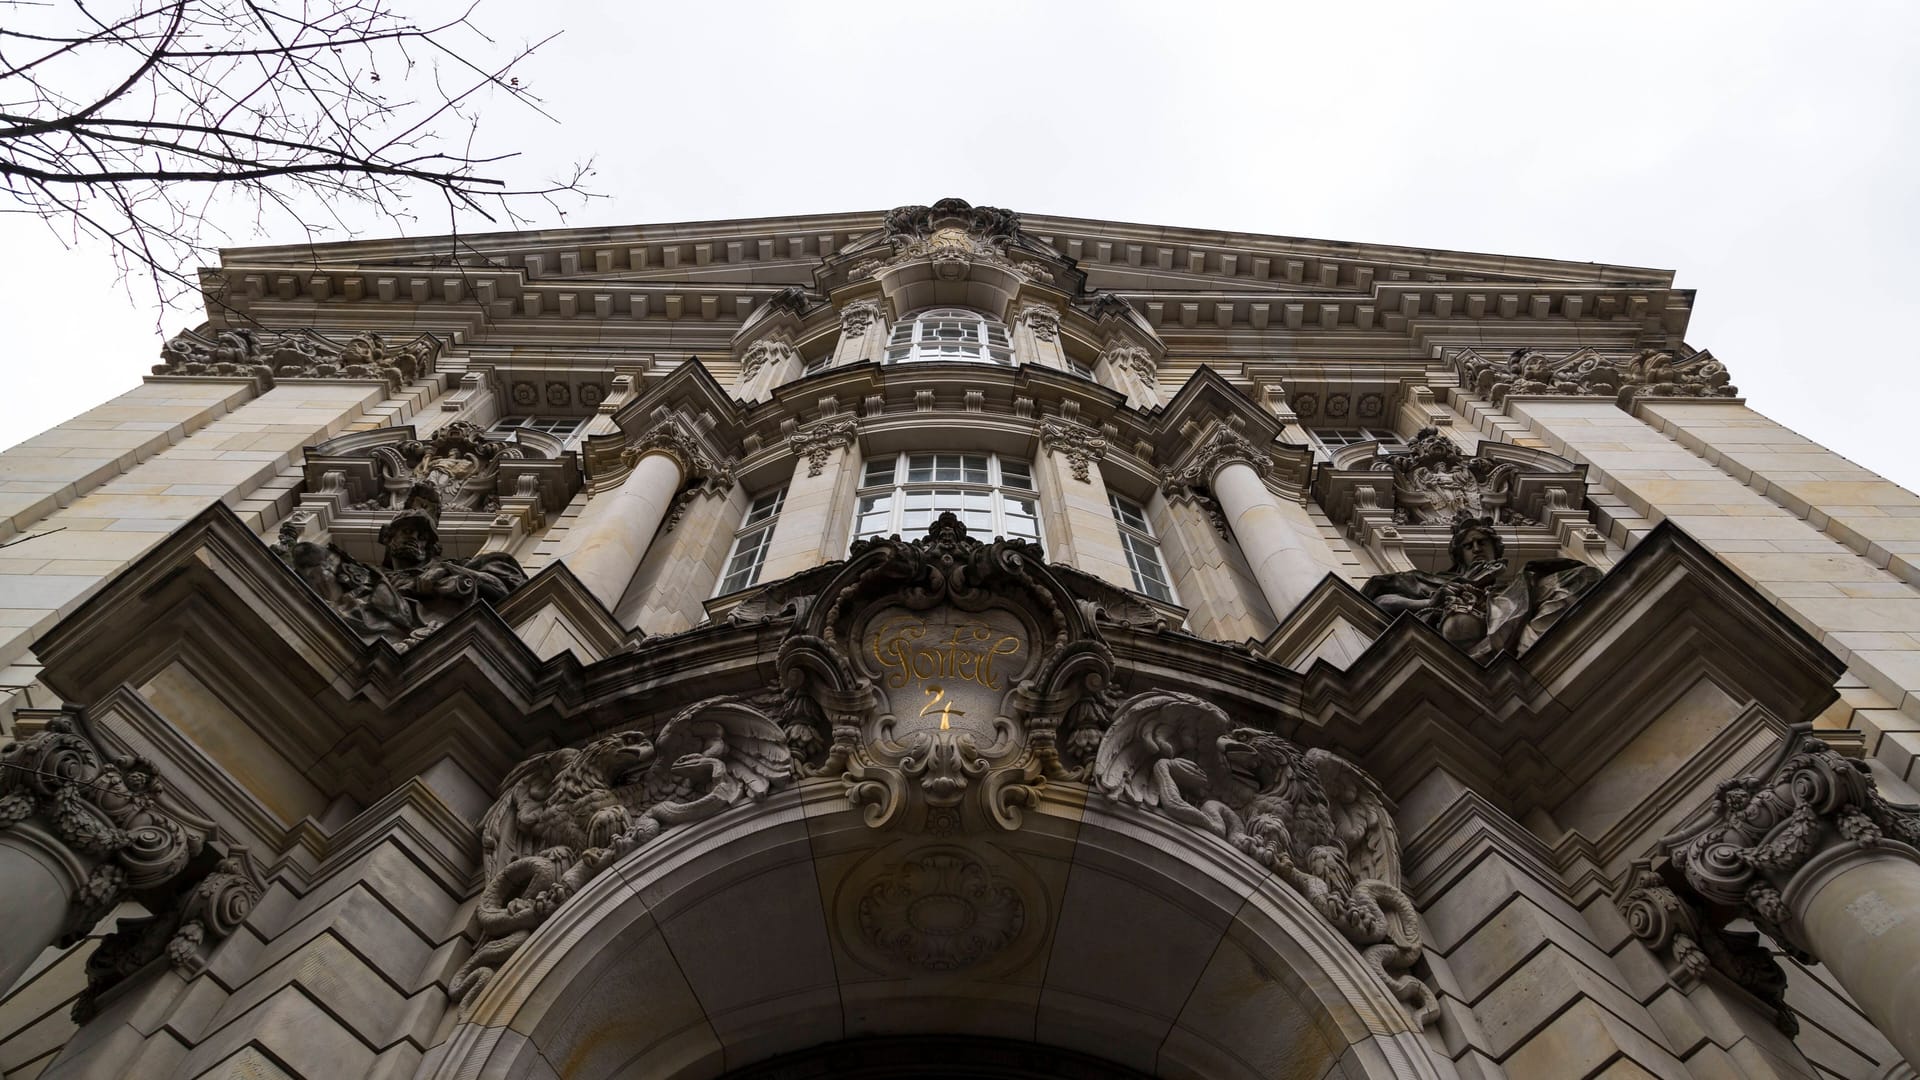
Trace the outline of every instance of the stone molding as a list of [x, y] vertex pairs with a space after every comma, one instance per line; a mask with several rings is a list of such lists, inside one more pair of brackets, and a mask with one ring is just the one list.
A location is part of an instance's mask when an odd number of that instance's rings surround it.
[[1064, 455], [1068, 460], [1074, 479], [1084, 483], [1090, 483], [1090, 463], [1105, 458], [1109, 442], [1103, 433], [1084, 425], [1061, 419], [1048, 418], [1041, 421], [1040, 440], [1041, 448]]
[[859, 423], [851, 416], [826, 419], [796, 430], [788, 438], [788, 446], [796, 457], [804, 456], [808, 462], [808, 477], [821, 476], [832, 450], [852, 445], [859, 436]]
[[398, 344], [390, 344], [379, 332], [361, 332], [341, 342], [308, 329], [269, 333], [244, 329], [183, 331], [162, 345], [161, 362], [152, 368], [155, 376], [247, 377], [266, 389], [279, 378], [375, 380], [394, 390], [430, 374], [443, 344], [431, 334], [422, 334]]

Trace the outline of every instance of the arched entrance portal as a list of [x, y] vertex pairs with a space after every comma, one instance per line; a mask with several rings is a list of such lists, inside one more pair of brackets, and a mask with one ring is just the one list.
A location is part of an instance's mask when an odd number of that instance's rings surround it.
[[990, 1047], [1036, 1044], [1098, 1063], [1092, 1076], [1245, 1077], [1441, 1077], [1453, 1075], [1357, 953], [1293, 891], [1217, 839], [1090, 794], [1078, 784], [1050, 784], [1014, 830], [903, 834], [870, 826], [837, 781], [811, 781], [664, 836], [602, 873], [543, 924], [473, 1000], [450, 1036], [423, 1061], [420, 1076], [678, 1080], [764, 1075], [753, 1070], [790, 1054], [801, 1064], [833, 1060], [831, 1046], [925, 1047], [928, 1065], [955, 1064], [936, 1055], [963, 1042], [977, 1048], [975, 1071], [933, 1075], [1021, 1076], [993, 1069]]

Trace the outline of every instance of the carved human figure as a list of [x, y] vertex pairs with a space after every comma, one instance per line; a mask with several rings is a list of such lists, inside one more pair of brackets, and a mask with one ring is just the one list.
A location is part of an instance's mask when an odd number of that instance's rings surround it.
[[1220, 707], [1188, 694], [1151, 690], [1121, 705], [1099, 748], [1093, 771], [1095, 783], [1106, 793], [1220, 837], [1281, 877], [1357, 948], [1368, 963], [1423, 1024], [1438, 1012], [1431, 990], [1408, 972], [1422, 954], [1415, 909], [1399, 884], [1399, 841], [1387, 800], [1372, 778], [1344, 758], [1325, 750], [1304, 748], [1259, 728], [1236, 725]]
[[615, 732], [584, 745], [539, 754], [516, 766], [502, 781], [499, 797], [482, 820], [482, 848], [486, 885], [472, 920], [478, 944], [448, 986], [455, 1003], [470, 999], [561, 903], [628, 851], [640, 847], [671, 827], [709, 817], [740, 801], [759, 798], [789, 782], [793, 772], [784, 730], [770, 718], [742, 703], [710, 699], [684, 709], [661, 728], [657, 741], [641, 731]]
[[1570, 559], [1530, 560], [1512, 574], [1504, 557], [1504, 543], [1489, 520], [1482, 518], [1457, 519], [1450, 547], [1451, 565], [1445, 572], [1409, 571], [1375, 576], [1363, 584], [1362, 593], [1389, 614], [1409, 612], [1481, 661], [1504, 651], [1517, 654], [1533, 644], [1583, 594], [1603, 577], [1599, 568]]

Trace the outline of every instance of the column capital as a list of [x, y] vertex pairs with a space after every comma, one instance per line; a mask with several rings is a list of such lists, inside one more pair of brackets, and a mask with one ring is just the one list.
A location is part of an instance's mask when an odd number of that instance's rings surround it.
[[74, 1005], [75, 1020], [84, 1021], [100, 994], [163, 955], [191, 976], [205, 966], [207, 947], [237, 930], [261, 895], [243, 849], [229, 850], [216, 840], [216, 827], [172, 805], [155, 765], [144, 758], [112, 751], [91, 734], [77, 709], [49, 720], [43, 730], [0, 747], [0, 834], [57, 855], [75, 879], [62, 939], [39, 946], [76, 941], [125, 898], [140, 901], [153, 915], [124, 920], [104, 938], [87, 964], [88, 985]]
[[662, 454], [672, 459], [679, 466], [684, 486], [722, 484], [730, 488], [733, 479], [730, 463], [717, 460], [706, 453], [699, 443], [677, 422], [669, 420], [656, 426], [621, 451], [621, 459], [624, 466], [630, 469], [642, 458], [651, 454]]
[[1067, 459], [1075, 479], [1084, 483], [1090, 482], [1090, 462], [1103, 459], [1109, 446], [1107, 438], [1099, 431], [1085, 425], [1059, 418], [1049, 417], [1042, 421], [1039, 437], [1041, 448], [1063, 454]]
[[1892, 803], [1881, 796], [1864, 763], [1848, 759], [1812, 735], [1811, 725], [1795, 725], [1771, 762], [1758, 771], [1719, 782], [1708, 807], [1688, 827], [1660, 841], [1675, 869], [1701, 901], [1734, 917], [1746, 917], [1782, 945], [1811, 957], [1813, 946], [1801, 933], [1789, 899], [1804, 891], [1809, 878], [1822, 875], [1822, 868], [1851, 853], [1920, 859], [1920, 807]]
[[1273, 470], [1273, 460], [1242, 434], [1230, 427], [1219, 426], [1189, 455], [1184, 465], [1172, 473], [1172, 481], [1190, 488], [1210, 489], [1218, 472], [1229, 465], [1242, 464], [1250, 468], [1264, 480]]

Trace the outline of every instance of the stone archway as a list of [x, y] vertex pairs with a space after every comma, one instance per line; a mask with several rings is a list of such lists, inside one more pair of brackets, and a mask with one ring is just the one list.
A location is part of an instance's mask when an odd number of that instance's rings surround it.
[[1284, 883], [1217, 839], [1110, 801], [1074, 783], [1049, 784], [1015, 831], [903, 835], [873, 828], [848, 804], [842, 782], [812, 781], [671, 833], [608, 868], [552, 915], [469, 1004], [469, 1011], [422, 1063], [421, 1077], [638, 1078], [665, 1080], [757, 1075], [752, 1067], [792, 1054], [870, 1039], [992, 1039], [1088, 1056], [1120, 1075], [1234, 1077], [1444, 1077], [1454, 1075], [1351, 946]]
[[1028, 1042], [980, 1037], [914, 1036], [844, 1040], [789, 1054], [731, 1072], [722, 1080], [1147, 1080], [1147, 1075], [1086, 1054]]

